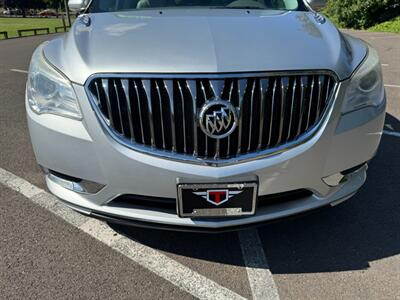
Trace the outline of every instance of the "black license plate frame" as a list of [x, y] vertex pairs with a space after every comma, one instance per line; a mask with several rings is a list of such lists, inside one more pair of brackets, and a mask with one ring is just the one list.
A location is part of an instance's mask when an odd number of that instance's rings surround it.
[[184, 218], [206, 218], [233, 217], [250, 216], [255, 215], [258, 195], [258, 182], [243, 182], [239, 183], [196, 183], [198, 184], [185, 183], [177, 185], [177, 212], [179, 217]]

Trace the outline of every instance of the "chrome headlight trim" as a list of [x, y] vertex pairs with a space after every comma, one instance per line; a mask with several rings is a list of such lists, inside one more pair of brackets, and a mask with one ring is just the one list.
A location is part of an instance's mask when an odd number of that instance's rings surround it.
[[53, 114], [77, 120], [81, 120], [82, 116], [77, 97], [70, 80], [63, 74], [51, 65], [44, 56], [43, 49], [46, 44], [41, 44], [35, 51], [32, 57], [28, 77], [26, 89], [26, 95], [29, 106], [32, 110], [34, 112], [40, 115], [43, 114]]

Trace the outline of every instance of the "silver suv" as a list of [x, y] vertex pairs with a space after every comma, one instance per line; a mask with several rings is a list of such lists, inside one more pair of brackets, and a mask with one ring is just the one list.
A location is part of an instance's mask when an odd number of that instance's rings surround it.
[[82, 10], [69, 33], [41, 45], [33, 54], [26, 93], [27, 115], [32, 142], [38, 163], [44, 171], [49, 190], [72, 208], [90, 216], [126, 224], [188, 230], [225, 230], [288, 216], [330, 205], [336, 205], [353, 196], [366, 180], [367, 164], [376, 153], [382, 134], [386, 104], [381, 68], [377, 52], [364, 42], [342, 33], [325, 17], [313, 11], [312, 5], [320, 5], [322, 1], [284, 0], [95, 0], [89, 1], [72, 0], [69, 7]]

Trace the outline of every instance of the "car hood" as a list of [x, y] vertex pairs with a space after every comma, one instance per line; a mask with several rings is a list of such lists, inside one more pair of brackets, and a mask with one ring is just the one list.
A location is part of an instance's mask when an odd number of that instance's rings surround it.
[[[93, 14], [78, 18], [68, 34], [47, 44], [44, 51], [46, 58], [73, 81], [83, 85], [92, 74], [99, 73], [217, 73], [298, 70], [333, 70], [341, 80], [349, 76], [365, 56], [367, 50], [364, 43], [343, 35], [328, 21], [319, 23], [315, 14], [308, 12], [293, 12], [253, 10], [223, 10], [217, 9], [195, 10], [166, 9], [161, 12], [153, 10]], [[89, 16], [90, 23], [82, 21]]]

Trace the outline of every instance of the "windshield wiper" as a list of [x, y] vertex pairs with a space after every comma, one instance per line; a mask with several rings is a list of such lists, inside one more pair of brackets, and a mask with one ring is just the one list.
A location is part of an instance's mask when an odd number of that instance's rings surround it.
[[215, 6], [217, 7], [212, 7], [210, 8], [221, 9], [254, 9], [263, 10], [268, 8], [255, 7], [249, 6], [230, 6], [232, 7], [228, 6]]

